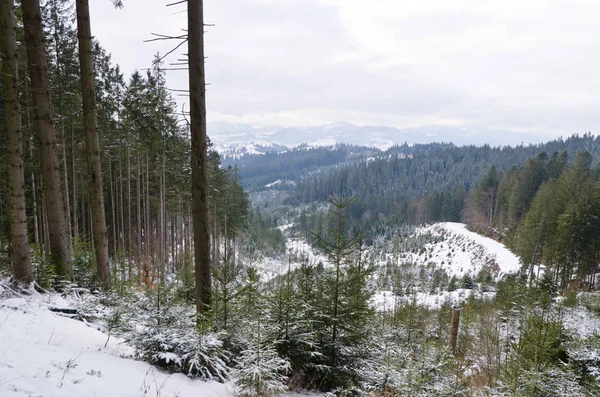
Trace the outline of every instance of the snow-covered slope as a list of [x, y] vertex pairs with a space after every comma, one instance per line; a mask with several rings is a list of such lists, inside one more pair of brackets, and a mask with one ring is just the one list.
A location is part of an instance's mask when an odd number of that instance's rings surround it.
[[498, 277], [519, 271], [520, 265], [520, 259], [502, 244], [492, 239], [467, 230], [465, 224], [445, 222], [435, 224], [417, 229], [415, 234], [409, 238], [416, 238], [420, 236], [429, 235], [433, 237], [435, 241], [424, 244], [422, 249], [403, 253], [400, 257], [400, 263], [412, 263], [420, 265], [432, 264], [445, 270], [451, 275], [459, 277], [467, 273], [475, 277], [483, 269], [488, 270], [492, 276]]
[[[144, 362], [132, 359], [133, 350], [112, 337], [105, 348], [107, 335], [79, 321], [63, 317], [50, 311], [49, 307], [69, 307], [71, 303], [53, 294], [39, 295], [34, 292], [32, 296], [0, 299], [0, 397], [44, 396], [67, 397], [105, 396], [116, 397], [150, 396], [179, 397], [231, 397], [234, 390], [228, 385], [191, 379], [181, 374], [167, 374]], [[3, 288], [0, 284], [0, 298]]]
[[[450, 277], [454, 275], [458, 279], [467, 274], [474, 278], [484, 269], [492, 276], [497, 279], [504, 275], [517, 272], [520, 268], [520, 259], [502, 244], [494, 240], [467, 230], [465, 224], [445, 222], [417, 228], [404, 242], [404, 250], [398, 256], [399, 266], [404, 264], [414, 266], [412, 271], [416, 272], [423, 267], [443, 269]], [[416, 290], [412, 295], [396, 296], [390, 290], [378, 291], [374, 295], [372, 303], [379, 311], [389, 311], [397, 304], [414, 302], [419, 305], [434, 309], [439, 308], [445, 303], [455, 305], [465, 301], [474, 293], [481, 299], [493, 297], [493, 293], [474, 289], [459, 288], [452, 291], [445, 290], [444, 286], [433, 293], [429, 290]], [[393, 260], [395, 254], [388, 253], [385, 261]]]

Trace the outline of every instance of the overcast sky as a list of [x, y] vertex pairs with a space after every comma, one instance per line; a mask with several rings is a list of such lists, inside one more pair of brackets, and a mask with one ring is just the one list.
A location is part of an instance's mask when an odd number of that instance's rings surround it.
[[[600, 131], [600, 1], [593, 0], [205, 0], [205, 21], [212, 24], [206, 35], [208, 117], [209, 121], [227, 121], [258, 124], [313, 125], [344, 121], [358, 124], [385, 125], [400, 127], [431, 125], [470, 125], [532, 132], [554, 136]], [[185, 6], [164, 7], [170, 0], [125, 0], [125, 9], [113, 10], [110, 0], [92, 0], [91, 7], [93, 33], [126, 74], [149, 66], [154, 53], [168, 51], [173, 42], [141, 43], [152, 33], [179, 35], [186, 24]], [[187, 72], [172, 71], [167, 74], [170, 88], [187, 89]]]

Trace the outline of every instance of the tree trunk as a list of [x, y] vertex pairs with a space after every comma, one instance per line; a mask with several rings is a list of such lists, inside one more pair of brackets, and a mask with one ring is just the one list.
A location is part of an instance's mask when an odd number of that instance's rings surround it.
[[136, 186], [136, 200], [137, 222], [137, 242], [136, 253], [138, 264], [141, 260], [142, 252], [142, 223], [141, 200], [141, 180], [140, 161], [139, 152], [136, 157], [137, 157]]
[[[131, 198], [131, 165], [130, 136], [128, 129], [126, 140], [126, 164], [127, 186], [127, 242], [128, 258], [131, 259], [130, 255], [132, 251], [132, 228], [131, 209], [132, 205]], [[128, 261], [131, 263], [131, 260]]]
[[[65, 205], [65, 210], [67, 217], [68, 243], [71, 248], [72, 246], [71, 217], [70, 212], [69, 188], [68, 169], [68, 162], [66, 148], [66, 141], [64, 121], [66, 112], [63, 106], [62, 96], [64, 91], [62, 86], [63, 76], [61, 72], [61, 64], [59, 48], [60, 44], [60, 36], [58, 32], [58, 14], [56, 8], [56, 3], [52, 3], [52, 23], [54, 24], [53, 35], [55, 49], [55, 66], [56, 72], [54, 77], [58, 85], [56, 90], [58, 95], [57, 96], [55, 106], [55, 117], [58, 113], [58, 118], [60, 121], [60, 127], [57, 138], [60, 147], [62, 158], [62, 171], [63, 175], [62, 179], [64, 183], [63, 198]], [[61, 163], [59, 158], [59, 164]]]
[[49, 88], [47, 64], [39, 0], [22, 0], [23, 21], [27, 48], [27, 54], [33, 99], [36, 114], [41, 171], [44, 182], [44, 198], [50, 232], [50, 241], [51, 253], [56, 264], [57, 273], [68, 279], [73, 279], [73, 274], [67, 224], [67, 219], [61, 186], [60, 171], [56, 150], [56, 134]]
[[198, 314], [210, 310], [211, 302], [211, 272], [209, 251], [210, 247], [207, 217], [208, 212], [207, 201], [207, 155], [206, 132], [205, 76], [204, 59], [204, 43], [203, 0], [188, 0], [188, 51], [190, 102], [190, 126], [192, 153], [192, 186], [194, 233], [194, 251], [196, 275], [196, 305]]
[[12, 257], [15, 280], [24, 283], [29, 283], [33, 281], [29, 250], [24, 180], [23, 149], [21, 129], [21, 120], [18, 81], [18, 59], [16, 41], [16, 30], [13, 0], [2, 0], [0, 6], [1, 40], [0, 52], [2, 56], [2, 78], [5, 94], [5, 108], [8, 190], [8, 208], [10, 224], [10, 239], [12, 247]]
[[78, 215], [77, 213], [78, 209], [77, 186], [77, 182], [78, 180], [76, 172], [76, 163], [74, 131], [73, 125], [71, 128], [71, 155], [72, 161], [71, 165], [72, 183], [72, 211], [73, 233], [74, 240], [79, 243], [79, 230]]
[[65, 210], [67, 217], [67, 226], [68, 234], [69, 246], [73, 246], [72, 234], [71, 225], [71, 210], [69, 196], [70, 192], [69, 191], [68, 168], [68, 161], [66, 149], [66, 139], [64, 129], [64, 120], [61, 120], [61, 134], [60, 136], [62, 149], [63, 169], [62, 168], [64, 185], [63, 193], [64, 193], [63, 197], [65, 205]]
[[98, 275], [103, 288], [108, 291], [111, 282], [109, 264], [107, 231], [106, 226], [99, 143], [96, 110], [95, 83], [94, 78], [91, 29], [88, 0], [76, 0], [77, 25], [79, 48], [79, 55], [81, 75], [81, 85], [83, 105], [84, 126], [89, 180], [88, 180], [90, 203], [93, 223], [92, 227]]
[[[31, 172], [33, 207], [34, 242], [38, 247], [42, 248], [42, 238], [40, 234], [40, 223], [41, 217], [37, 201], [36, 173], [33, 169]], [[31, 134], [32, 129], [31, 126], [30, 110], [29, 95], [30, 91], [28, 81], [28, 79], [25, 79], [25, 102], [26, 108], [25, 112], [27, 124], [27, 131]], [[34, 158], [33, 139], [29, 138], [29, 162], [30, 160], [33, 164]]]
[[458, 334], [460, 319], [460, 313], [461, 313], [460, 309], [454, 309], [452, 315], [450, 334], [450, 343], [451, 349], [453, 354], [456, 354], [456, 350], [457, 344]]
[[153, 254], [151, 251], [151, 247], [153, 242], [152, 237], [152, 230], [150, 209], [149, 188], [149, 155], [146, 151], [146, 161], [145, 186], [145, 203], [144, 207], [145, 211], [145, 220], [144, 231], [146, 252], [146, 256], [149, 257]]
[[124, 205], [123, 182], [123, 176], [121, 158], [122, 157], [118, 156], [118, 166], [119, 170], [117, 188], [119, 213], [118, 211], [119, 224], [120, 226], [118, 235], [119, 237], [119, 250], [124, 253], [125, 249], [125, 234], [124, 211]]
[[116, 203], [114, 187], [115, 184], [112, 175], [112, 160], [109, 163], [109, 174], [110, 186], [111, 206], [111, 210], [112, 220], [111, 224], [112, 234], [112, 254], [114, 258], [116, 255], [116, 243], [117, 239], [116, 228], [116, 212], [115, 203]]
[[[40, 212], [38, 208], [37, 199], [37, 192], [35, 171], [32, 170], [31, 175], [32, 186], [33, 206], [33, 214], [34, 236], [34, 240], [35, 244], [41, 247], [40, 226], [39, 227]], [[30, 139], [29, 145], [30, 155], [31, 161], [33, 161], [33, 144]]]

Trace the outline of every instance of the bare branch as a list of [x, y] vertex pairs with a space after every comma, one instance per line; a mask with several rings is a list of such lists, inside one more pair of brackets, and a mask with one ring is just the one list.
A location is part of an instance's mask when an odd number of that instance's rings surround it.
[[175, 1], [177, 2], [170, 3], [166, 5], [167, 7], [176, 5], [180, 4], [187, 3], [187, 0], [178, 0], [180, 1]]
[[184, 44], [187, 43], [187, 38], [184, 40], [160, 58], [156, 61], [158, 63], [165, 59], [168, 56], [178, 49]]
[[187, 35], [174, 36], [158, 34], [156, 33], [151, 33], [151, 35], [156, 36], [158, 37], [152, 39], [144, 40], [144, 42], [151, 42], [165, 40], [187, 40]]

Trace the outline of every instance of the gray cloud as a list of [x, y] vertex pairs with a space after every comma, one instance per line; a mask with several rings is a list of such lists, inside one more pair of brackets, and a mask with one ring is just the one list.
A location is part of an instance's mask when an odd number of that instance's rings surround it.
[[[486, 0], [426, 0], [418, 2], [401, 2], [394, 0], [206, 0], [206, 21], [216, 25], [207, 29], [206, 41], [209, 119], [264, 124], [308, 125], [340, 121], [401, 127], [436, 124], [473, 125], [559, 135], [598, 130], [600, 121], [597, 111], [600, 105], [600, 78], [597, 73], [600, 54], [597, 38], [600, 33], [600, 3], [589, 0], [508, 0], [501, 2]], [[183, 7], [165, 7], [162, 1], [128, 0], [124, 10], [112, 10], [109, 1], [92, 2], [93, 29], [100, 41], [127, 73], [149, 65], [154, 53], [167, 51], [172, 43], [141, 44], [152, 33], [178, 34], [186, 23]], [[186, 88], [186, 72], [168, 72], [168, 82], [174, 88]]]

